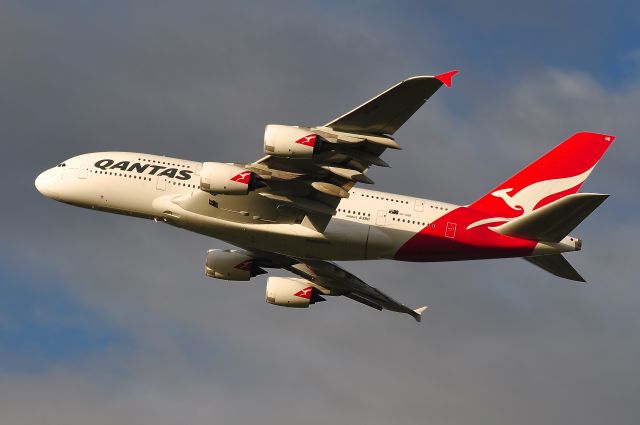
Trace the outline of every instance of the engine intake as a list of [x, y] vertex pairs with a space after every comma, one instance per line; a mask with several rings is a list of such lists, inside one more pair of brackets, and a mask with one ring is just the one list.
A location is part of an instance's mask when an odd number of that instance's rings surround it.
[[267, 273], [257, 265], [254, 258], [232, 250], [224, 250], [212, 249], [207, 252], [205, 267], [205, 274], [209, 277], [226, 280], [239, 281], [249, 281], [252, 276]]
[[321, 142], [320, 137], [316, 134], [308, 130], [293, 126], [277, 125], [271, 124], [266, 126], [264, 137], [264, 152], [269, 155], [288, 158], [310, 158], [319, 150]]
[[264, 186], [263, 182], [259, 178], [255, 173], [233, 164], [220, 163], [216, 162], [205, 162], [202, 166], [200, 181], [200, 188], [207, 192], [215, 194], [240, 195], [245, 195], [256, 188]]
[[308, 280], [299, 278], [277, 277], [269, 277], [267, 281], [266, 290], [266, 302], [275, 305], [296, 308], [308, 308], [310, 304], [314, 304], [326, 300], [320, 296], [318, 291]]

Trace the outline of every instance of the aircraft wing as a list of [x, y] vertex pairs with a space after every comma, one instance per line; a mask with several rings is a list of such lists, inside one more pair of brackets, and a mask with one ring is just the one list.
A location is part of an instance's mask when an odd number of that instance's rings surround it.
[[[348, 192], [358, 182], [368, 184], [374, 183], [366, 174], [371, 165], [387, 167], [389, 165], [379, 157], [387, 148], [400, 149], [398, 143], [390, 136], [402, 125], [443, 85], [451, 86], [451, 78], [459, 71], [453, 71], [437, 76], [418, 76], [404, 80], [353, 110], [320, 127], [302, 127], [268, 126], [267, 132], [292, 135], [299, 139], [296, 143], [309, 144], [315, 148], [321, 146], [312, 157], [298, 158], [279, 155], [268, 155], [257, 161], [243, 166], [257, 174], [267, 186], [255, 191], [262, 197], [270, 199], [279, 205], [301, 210], [306, 214], [307, 220], [304, 224], [319, 231], [323, 231], [341, 199], [349, 196]], [[265, 148], [268, 137], [265, 133]]]
[[459, 71], [452, 71], [436, 76], [417, 76], [406, 79], [349, 112], [326, 124], [324, 126], [346, 132], [382, 134], [393, 134], [432, 96], [443, 84], [451, 87], [451, 79]]
[[320, 287], [330, 291], [330, 295], [341, 295], [378, 310], [386, 310], [409, 314], [417, 321], [421, 321], [421, 315], [428, 307], [413, 309], [397, 301], [378, 289], [366, 283], [351, 273], [331, 261], [301, 259], [268, 252], [244, 250], [244, 254], [254, 257], [261, 268], [279, 268], [287, 270], [307, 280]]

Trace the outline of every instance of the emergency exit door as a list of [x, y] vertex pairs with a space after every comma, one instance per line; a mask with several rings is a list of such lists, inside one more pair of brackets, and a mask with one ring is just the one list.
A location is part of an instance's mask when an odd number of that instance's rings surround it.
[[456, 231], [456, 227], [457, 227], [456, 223], [451, 222], [447, 222], [445, 232], [445, 237], [450, 238], [455, 238]]

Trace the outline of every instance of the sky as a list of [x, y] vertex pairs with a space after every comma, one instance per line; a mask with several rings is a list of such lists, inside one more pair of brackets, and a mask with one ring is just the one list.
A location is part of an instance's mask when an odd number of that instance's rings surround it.
[[[640, 323], [638, 271], [640, 149], [635, 135], [640, 134], [640, 7], [633, 2], [545, 1], [516, 3], [504, 0], [431, 2], [419, 1], [168, 1], [0, 0], [0, 141], [3, 153], [0, 177], [6, 186], [0, 217], [0, 406], [3, 423], [18, 424], [287, 424], [603, 424], [636, 424], [640, 399]], [[264, 124], [321, 125], [408, 76], [436, 74], [460, 68], [452, 89], [442, 89], [395, 135], [404, 150], [384, 153], [392, 167], [371, 170], [378, 189], [465, 205], [577, 131], [601, 131], [618, 137], [582, 190], [613, 195], [574, 232], [585, 241], [582, 252], [566, 256], [589, 282], [585, 286], [560, 280], [518, 259], [452, 263], [419, 264], [384, 261], [341, 263], [348, 270], [407, 304], [431, 306], [419, 325], [405, 315], [376, 311], [341, 297], [306, 310], [278, 308], [264, 303], [264, 276], [246, 284], [207, 279], [203, 272], [206, 249], [229, 247], [220, 241], [153, 222], [75, 208], [42, 197], [32, 184], [39, 172], [79, 153], [112, 150], [139, 151], [202, 161], [247, 162], [261, 158]]]

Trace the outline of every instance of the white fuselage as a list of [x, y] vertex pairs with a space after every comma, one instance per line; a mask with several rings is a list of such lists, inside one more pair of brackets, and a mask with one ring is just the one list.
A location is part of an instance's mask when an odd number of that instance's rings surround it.
[[172, 225], [217, 238], [247, 249], [261, 249], [300, 257], [339, 260], [352, 260], [393, 258], [398, 248], [418, 232], [458, 206], [440, 202], [357, 188], [351, 190], [348, 198], [342, 199], [335, 215], [323, 233], [301, 224], [299, 211], [252, 193], [243, 196], [225, 195], [212, 195], [199, 189], [201, 163], [179, 159], [139, 153], [113, 152], [102, 152], [80, 155], [42, 173], [36, 182], [38, 189], [51, 198], [77, 206], [164, 221]]

